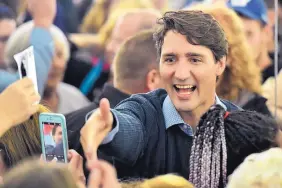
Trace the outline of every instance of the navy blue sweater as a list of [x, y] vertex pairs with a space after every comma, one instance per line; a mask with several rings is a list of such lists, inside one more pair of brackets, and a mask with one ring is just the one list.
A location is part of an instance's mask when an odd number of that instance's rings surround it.
[[[158, 175], [170, 173], [176, 173], [188, 179], [189, 171], [189, 160], [193, 137], [187, 135], [177, 126], [173, 126], [167, 129], [166, 130], [164, 117], [162, 111], [163, 102], [167, 95], [165, 90], [160, 89], [146, 94], [141, 94], [135, 95], [121, 102], [113, 111], [119, 123], [119, 130], [112, 141], [108, 144], [99, 147], [99, 152], [103, 152], [108, 156], [114, 156], [110, 162], [115, 166], [118, 172], [118, 177], [123, 178], [127, 177], [150, 178]], [[228, 111], [238, 110], [238, 107], [227, 101], [221, 100], [226, 106]]]

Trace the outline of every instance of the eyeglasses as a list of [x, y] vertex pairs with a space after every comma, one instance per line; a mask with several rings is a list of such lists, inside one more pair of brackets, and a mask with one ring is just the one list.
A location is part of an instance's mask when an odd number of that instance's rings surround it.
[[10, 36], [0, 36], [0, 43], [6, 43], [8, 41], [9, 37]]

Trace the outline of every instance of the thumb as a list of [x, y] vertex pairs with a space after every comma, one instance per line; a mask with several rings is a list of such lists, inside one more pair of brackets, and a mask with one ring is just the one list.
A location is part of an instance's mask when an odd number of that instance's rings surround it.
[[100, 107], [99, 105], [100, 109], [101, 115], [103, 119], [104, 120], [108, 123], [111, 123], [108, 121], [111, 121], [110, 117], [111, 115], [110, 108], [110, 104], [108, 99], [104, 98], [102, 99], [101, 99], [100, 103]]

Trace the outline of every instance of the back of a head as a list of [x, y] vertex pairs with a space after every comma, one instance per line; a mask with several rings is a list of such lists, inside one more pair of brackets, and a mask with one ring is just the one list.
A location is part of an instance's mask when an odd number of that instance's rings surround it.
[[136, 35], [130, 38], [122, 45], [115, 58], [113, 67], [114, 73], [114, 81], [115, 85], [123, 87], [128, 87], [134, 83], [138, 82], [139, 83], [138, 87], [145, 87], [146, 81], [146, 74], [152, 69], [158, 69], [157, 52], [153, 38], [153, 30], [148, 30], [139, 33]]
[[194, 186], [184, 178], [173, 174], [166, 174], [168, 175], [163, 175], [157, 176], [154, 178], [141, 181], [135, 181], [121, 184], [122, 186], [122, 188], [193, 188]]
[[123, 42], [125, 42], [128, 38], [133, 36], [139, 32], [150, 29], [153, 29], [156, 25], [156, 21], [161, 15], [159, 11], [152, 9], [131, 9], [127, 10], [125, 10], [122, 14], [118, 15], [117, 21], [115, 24], [113, 31], [111, 32], [111, 36], [107, 42], [105, 53], [106, 59], [109, 63], [113, 63], [115, 54], [116, 54]]
[[72, 176], [68, 169], [64, 164], [52, 163], [47, 164], [41, 161], [35, 160], [32, 160], [21, 163], [10, 171], [3, 177], [4, 183], [0, 188], [21, 188], [23, 187], [30, 188], [77, 188], [75, 181], [72, 178]]
[[203, 115], [198, 126], [192, 148], [190, 160], [190, 173], [189, 180], [197, 187], [201, 187], [204, 185], [209, 185], [208, 187], [213, 188], [225, 186], [227, 182], [227, 178], [243, 161], [246, 157], [253, 153], [261, 152], [277, 145], [278, 126], [274, 119], [252, 111], [235, 111], [227, 114], [224, 108], [216, 104], [208, 112]]
[[[161, 13], [158, 11], [154, 9], [130, 9], [132, 10], [128, 10], [117, 20], [120, 22], [125, 22], [130, 23], [131, 27], [132, 25], [136, 26], [136, 30], [137, 32], [148, 29], [154, 29], [154, 28], [156, 25], [156, 21], [161, 17]], [[134, 22], [131, 21], [134, 20]]]
[[227, 188], [266, 188], [277, 187], [281, 188], [282, 186], [282, 148], [273, 148], [261, 153], [253, 154], [247, 157], [244, 161], [234, 172], [230, 177], [229, 184], [228, 182]]
[[[143, 16], [144, 21], [148, 20], [152, 20], [152, 17], [154, 17], [153, 20], [155, 20], [162, 15], [161, 14], [160, 12], [154, 9], [151, 3], [149, 3], [149, 6], [145, 5], [124, 7], [125, 8], [113, 6], [111, 14], [108, 15], [108, 18], [106, 22], [100, 29], [98, 33], [98, 39], [100, 44], [105, 45], [107, 42], [107, 40], [113, 31], [113, 30], [118, 22], [124, 17], [129, 14], [139, 14], [140, 11]], [[144, 25], [140, 22], [141, 20], [139, 19], [135, 21], [131, 21], [129, 24], [131, 27], [131, 24], [136, 25], [136, 24], [140, 25]], [[125, 2], [121, 1], [121, 2], [125, 3], [130, 2], [130, 4], [134, 4], [137, 2], [135, 1], [130, 0]], [[142, 1], [143, 0], [139, 1], [142, 2]]]
[[277, 147], [278, 145], [277, 139], [279, 131], [279, 127], [276, 121], [271, 117], [252, 111], [238, 111], [230, 114], [224, 121], [226, 134], [226, 138], [227, 148], [229, 152], [229, 162], [227, 163], [228, 167], [228, 174], [231, 174], [238, 165], [242, 163], [245, 158], [251, 154], [261, 152], [273, 147]]
[[16, 126], [7, 131], [0, 139], [1, 149], [5, 152], [3, 157], [5, 161], [4, 161], [7, 168], [11, 168], [12, 167], [22, 160], [32, 156], [39, 155], [40, 155], [42, 151], [41, 148], [40, 131], [39, 124], [39, 114], [43, 112], [49, 112], [49, 110], [43, 106], [40, 106], [40, 107], [39, 111], [35, 114], [28, 120], [19, 125]]
[[159, 56], [161, 55], [163, 42], [165, 36], [168, 31], [175, 31], [185, 36], [190, 44], [195, 45], [199, 45], [204, 46], [210, 49], [214, 56], [216, 61], [218, 61], [223, 57], [227, 55], [228, 51], [228, 43], [225, 34], [223, 30], [219, 24], [212, 16], [201, 11], [196, 11], [191, 10], [187, 11], [174, 11], [166, 12], [162, 18], [158, 20], [159, 29], [154, 35]]
[[167, 175], [158, 176], [152, 179], [146, 180], [140, 185], [140, 188], [193, 188], [194, 186], [184, 178], [176, 175], [171, 174], [167, 174]]

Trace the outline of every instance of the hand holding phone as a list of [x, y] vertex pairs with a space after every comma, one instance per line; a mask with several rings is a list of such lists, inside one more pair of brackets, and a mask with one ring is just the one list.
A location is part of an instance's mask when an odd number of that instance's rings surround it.
[[46, 161], [52, 161], [56, 160], [58, 162], [67, 163], [68, 161], [68, 142], [66, 125], [66, 121], [64, 115], [55, 113], [41, 113], [39, 116], [40, 129], [43, 159]]

